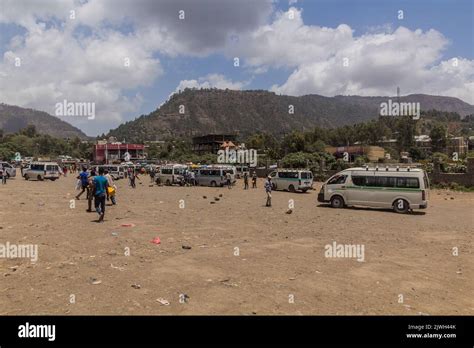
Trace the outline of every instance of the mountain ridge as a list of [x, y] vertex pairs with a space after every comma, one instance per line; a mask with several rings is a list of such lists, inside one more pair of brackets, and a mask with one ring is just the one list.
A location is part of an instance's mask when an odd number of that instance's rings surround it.
[[[327, 97], [315, 94], [296, 96], [279, 95], [265, 90], [251, 90], [237, 91], [212, 89], [185, 89], [174, 94], [158, 108], [147, 115], [142, 115], [134, 120], [124, 123], [109, 131], [108, 136], [114, 136], [120, 140], [125, 139], [129, 141], [156, 140], [178, 136], [194, 136], [212, 133], [235, 133], [246, 136], [261, 130], [277, 135], [288, 133], [294, 129], [307, 130], [316, 126], [333, 127], [358, 123], [378, 118], [380, 104], [391, 99], [395, 101], [398, 97], [376, 96], [341, 96]], [[457, 112], [462, 116], [474, 113], [474, 106], [454, 97], [434, 96], [423, 94], [414, 94], [398, 98], [403, 102], [420, 102], [420, 109], [425, 111], [435, 109], [440, 111]], [[292, 105], [295, 113], [290, 113]]]
[[67, 122], [60, 119], [45, 112], [29, 108], [25, 108], [13, 105], [2, 103], [0, 103], [0, 128], [6, 133], [15, 133], [29, 125], [34, 125], [38, 133], [51, 135], [51, 136], [59, 138], [73, 138], [77, 136], [82, 139], [90, 138], [86, 134], [79, 129], [73, 126]]

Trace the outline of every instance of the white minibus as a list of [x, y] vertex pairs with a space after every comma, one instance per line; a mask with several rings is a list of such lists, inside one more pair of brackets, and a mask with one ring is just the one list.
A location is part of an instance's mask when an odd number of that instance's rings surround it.
[[157, 184], [163, 183], [169, 186], [175, 184], [184, 185], [184, 175], [188, 167], [186, 165], [178, 164], [168, 164], [160, 167], [159, 171], [156, 175], [156, 180], [155, 178]]
[[415, 168], [367, 168], [349, 168], [338, 173], [333, 176], [324, 183], [318, 195], [318, 202], [330, 202], [332, 207], [339, 208], [346, 206], [360, 206], [384, 208], [391, 208], [398, 213], [405, 213], [413, 209], [425, 209], [428, 205], [428, 197], [429, 183], [427, 174], [424, 170]]
[[4, 172], [6, 173], [7, 178], [15, 177], [16, 175], [16, 168], [11, 165], [10, 163], [6, 162], [0, 162], [0, 167], [2, 167]]
[[234, 184], [237, 172], [235, 166], [219, 165], [215, 165], [211, 166], [203, 166], [199, 168], [193, 170], [195, 176], [196, 184], [202, 186], [209, 186], [214, 187], [219, 186], [223, 187], [226, 183], [226, 174], [229, 172], [231, 175], [231, 183]]
[[29, 166], [23, 170], [23, 177], [27, 180], [32, 179], [43, 180], [48, 179], [54, 181], [59, 178], [60, 174], [60, 169], [59, 165], [55, 162], [32, 162]]
[[287, 190], [291, 192], [296, 192], [297, 190], [305, 192], [312, 188], [313, 182], [313, 176], [311, 170], [291, 169], [278, 169], [270, 173], [270, 175], [272, 182], [272, 190]]

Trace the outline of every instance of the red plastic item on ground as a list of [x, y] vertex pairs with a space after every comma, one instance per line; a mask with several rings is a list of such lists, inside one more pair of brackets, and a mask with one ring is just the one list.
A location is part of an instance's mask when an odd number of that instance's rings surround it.
[[120, 225], [123, 227], [133, 227], [136, 225], [132, 223], [124, 223]]
[[156, 237], [150, 242], [156, 244], [161, 244], [161, 241], [159, 237]]

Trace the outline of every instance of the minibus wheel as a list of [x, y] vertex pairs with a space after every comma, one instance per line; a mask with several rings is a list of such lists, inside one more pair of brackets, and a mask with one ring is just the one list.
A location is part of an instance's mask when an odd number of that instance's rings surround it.
[[344, 201], [342, 197], [338, 195], [334, 196], [333, 196], [330, 201], [332, 207], [335, 208], [342, 208], [344, 205]]
[[272, 183], [272, 190], [277, 190], [277, 186], [276, 183]]
[[409, 210], [409, 204], [406, 200], [402, 199], [396, 199], [393, 204], [393, 208], [396, 213], [407, 213]]
[[25, 180], [29, 180], [29, 178], [27, 174], [25, 174], [24, 177]]
[[166, 184], [167, 186], [171, 186], [171, 184], [170, 180], [166, 180]]
[[37, 180], [42, 181], [43, 180], [40, 174], [39, 176], [38, 174], [37, 179]]
[[289, 191], [294, 193], [295, 192], [295, 188], [294, 185], [289, 185], [288, 189]]
[[211, 181], [210, 186], [212, 187], [216, 187], [217, 185], [215, 181]]

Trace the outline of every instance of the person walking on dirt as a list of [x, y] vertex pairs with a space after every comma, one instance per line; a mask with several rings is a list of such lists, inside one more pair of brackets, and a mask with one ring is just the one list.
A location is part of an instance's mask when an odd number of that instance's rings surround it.
[[150, 174], [149, 172], [150, 177], [150, 181], [152, 184], [155, 180], [155, 169], [152, 167], [150, 170]]
[[253, 171], [252, 176], [252, 188], [257, 188], [257, 175], [255, 171]]
[[140, 180], [138, 176], [138, 170], [136, 171], [132, 170], [129, 177], [130, 180], [130, 184], [132, 188], [136, 188], [136, 179]]
[[130, 186], [134, 187], [132, 185], [132, 175], [134, 178], [134, 172], [132, 168], [130, 167], [128, 167], [127, 171], [128, 175], [129, 185]]
[[76, 200], [79, 200], [81, 195], [86, 191], [87, 191], [86, 196], [90, 195], [89, 194], [88, 187], [89, 182], [88, 181], [88, 175], [87, 170], [84, 166], [82, 171], [77, 178], [79, 181], [80, 179], [82, 191], [76, 196]]
[[248, 178], [249, 180], [248, 173], [249, 172], [244, 172], [244, 178], [243, 176], [244, 182], [244, 190], [245, 190], [249, 189], [249, 185]]
[[231, 179], [232, 179], [231, 174], [229, 171], [227, 171], [225, 177], [226, 175], [226, 183], [228, 187], [228, 189], [231, 189], [232, 188], [232, 184]]
[[271, 178], [272, 177], [268, 176], [267, 180], [264, 185], [267, 196], [266, 206], [269, 207], [271, 207], [271, 198], [272, 198], [271, 194], [272, 190], [272, 185]]
[[108, 170], [104, 170], [104, 176], [107, 180], [108, 187], [107, 188], [106, 193], [107, 197], [107, 201], [111, 201], [113, 205], [116, 205], [116, 187], [113, 179]]
[[94, 197], [93, 184], [93, 180], [96, 175], [95, 176], [95, 171], [91, 171], [91, 174], [88, 179], [87, 190], [88, 209], [85, 211], [90, 212], [92, 212], [92, 201]]
[[106, 193], [108, 188], [108, 184], [107, 180], [104, 176], [104, 170], [101, 166], [99, 169], [99, 175], [94, 177], [92, 181], [93, 185], [94, 199], [94, 204], [96, 211], [99, 215], [98, 222], [103, 222], [105, 215], [105, 209]]
[[7, 174], [5, 169], [1, 166], [0, 167], [0, 179], [2, 180], [2, 184], [4, 185], [6, 184]]

